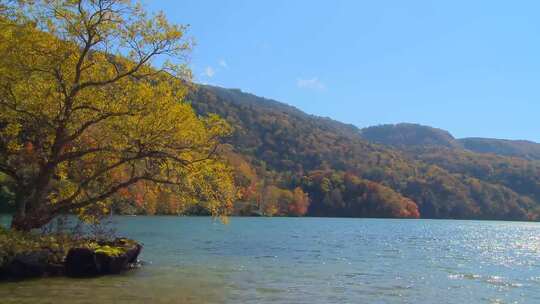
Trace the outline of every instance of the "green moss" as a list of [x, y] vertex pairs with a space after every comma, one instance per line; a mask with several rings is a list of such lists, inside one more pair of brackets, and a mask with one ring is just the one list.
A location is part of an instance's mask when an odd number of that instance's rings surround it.
[[109, 256], [116, 257], [117, 257], [125, 253], [125, 249], [121, 247], [110, 246], [108, 245], [102, 245], [104, 246], [99, 246], [96, 248], [94, 250], [95, 253], [101, 253]]
[[95, 240], [75, 237], [67, 234], [41, 235], [33, 233], [25, 233], [7, 229], [0, 229], [0, 267], [11, 260], [14, 257], [20, 254], [30, 253], [38, 251], [48, 251], [48, 261], [52, 264], [62, 264], [70, 249], [75, 248], [87, 248], [106, 255], [116, 257], [121, 255], [137, 244], [135, 241], [123, 238], [110, 242], [103, 243]]
[[72, 248], [80, 245], [81, 241], [67, 235], [41, 235], [30, 233], [26, 233], [10, 230], [0, 229], [0, 265], [2, 265], [17, 255], [22, 254], [30, 253], [38, 251], [48, 251], [48, 262], [55, 264], [60, 264], [63, 260], [70, 248]]

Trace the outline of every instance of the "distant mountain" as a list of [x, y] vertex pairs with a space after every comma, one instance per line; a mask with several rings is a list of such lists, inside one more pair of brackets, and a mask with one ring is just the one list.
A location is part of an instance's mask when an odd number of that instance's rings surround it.
[[478, 153], [524, 158], [531, 160], [540, 160], [540, 144], [534, 142], [522, 140], [512, 140], [481, 138], [469, 138], [457, 139], [452, 136], [448, 131], [418, 124], [402, 123], [397, 124], [391, 124], [368, 127], [360, 130], [360, 133], [363, 138], [371, 142], [399, 148], [426, 147], [438, 147], [459, 149], [463, 149]]
[[362, 129], [360, 133], [363, 138], [371, 142], [397, 147], [404, 146], [438, 146], [452, 148], [459, 148], [461, 145], [450, 133], [444, 130], [417, 124], [405, 123], [401, 123], [399, 124], [389, 124], [370, 127]]
[[500, 139], [478, 138], [465, 138], [459, 140], [459, 141], [465, 149], [479, 153], [491, 153], [506, 156], [519, 157], [529, 159], [540, 160], [540, 144], [534, 142], [522, 140], [506, 140]]
[[[540, 164], [528, 160], [476, 153], [464, 149], [464, 144], [443, 130], [412, 124], [387, 125], [362, 129], [330, 119], [309, 115], [291, 106], [237, 90], [201, 85], [189, 95], [189, 99], [198, 114], [215, 113], [225, 118], [234, 128], [233, 136], [229, 140], [226, 155], [235, 168], [238, 182], [242, 189], [242, 204], [236, 207], [239, 214], [262, 214], [273, 215], [302, 214], [317, 216], [382, 217], [402, 217], [535, 220], [540, 217]], [[289, 205], [292, 197], [299, 197], [305, 192], [312, 202], [306, 210]]]

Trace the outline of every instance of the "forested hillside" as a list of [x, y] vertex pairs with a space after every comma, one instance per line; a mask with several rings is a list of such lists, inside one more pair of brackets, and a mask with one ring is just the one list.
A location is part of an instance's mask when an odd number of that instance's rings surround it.
[[362, 137], [367, 140], [376, 143], [393, 146], [400, 147], [413, 145], [418, 146], [432, 146], [453, 147], [455, 148], [460, 146], [460, 143], [448, 132], [443, 130], [416, 124], [404, 123], [393, 125], [389, 124], [365, 128], [360, 131]]
[[361, 136], [368, 141], [395, 147], [400, 148], [406, 148], [412, 146], [458, 148], [484, 154], [493, 154], [503, 156], [517, 157], [532, 160], [540, 160], [540, 144], [534, 142], [522, 140], [511, 140], [484, 138], [467, 138], [457, 139], [447, 131], [423, 125], [407, 123], [394, 124], [390, 124], [374, 126], [365, 128], [360, 131]]
[[[236, 164], [237, 182], [243, 190], [242, 203], [238, 204], [237, 212], [242, 214], [299, 215], [304, 214], [318, 216], [462, 218], [495, 219], [536, 219], [540, 213], [538, 189], [538, 165], [530, 161], [483, 155], [465, 151], [449, 133], [438, 129], [431, 129], [435, 137], [414, 133], [414, 125], [404, 125], [409, 130], [394, 135], [391, 128], [381, 133], [388, 139], [397, 139], [400, 143], [391, 147], [366, 141], [366, 134], [377, 133], [377, 129], [363, 130], [325, 118], [308, 115], [291, 106], [242, 92], [209, 86], [201, 86], [188, 97], [198, 114], [216, 113], [225, 118], [235, 130], [228, 143], [225, 155]], [[306, 200], [299, 200], [305, 194], [309, 199], [309, 208]], [[414, 145], [407, 146], [411, 139]], [[413, 149], [420, 153], [414, 155]]]
[[522, 140], [507, 140], [483, 138], [465, 138], [459, 140], [463, 147], [471, 151], [482, 153], [489, 153], [507, 156], [518, 157], [535, 160], [540, 160], [540, 144], [534, 142]]
[[[495, 184], [503, 185], [518, 193], [540, 201], [540, 162], [535, 159], [535, 151], [540, 145], [529, 141], [517, 141], [493, 139], [469, 138], [454, 140], [452, 135], [445, 131], [425, 126], [409, 124], [398, 124], [396, 125], [386, 125], [367, 128], [362, 130], [362, 134], [366, 139], [376, 142], [381, 142], [397, 148], [410, 158], [426, 163], [436, 165], [450, 172], [470, 176]], [[439, 138], [441, 134], [447, 134], [446, 138], [452, 140], [437, 143], [434, 139]], [[403, 134], [408, 134], [409, 140], [403, 140]], [[417, 139], [425, 136], [424, 140]]]

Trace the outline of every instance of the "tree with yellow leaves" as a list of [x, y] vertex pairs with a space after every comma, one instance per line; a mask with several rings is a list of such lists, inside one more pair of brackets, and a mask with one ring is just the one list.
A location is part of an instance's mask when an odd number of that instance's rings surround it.
[[230, 134], [230, 127], [217, 116], [197, 117], [190, 105], [182, 101], [188, 88], [190, 73], [184, 62], [192, 44], [185, 36], [186, 27], [170, 24], [162, 13], [150, 15], [138, 4], [123, 0], [54, 0], [10, 1], [0, 0], [0, 172], [7, 176], [5, 183], [15, 195], [16, 214], [12, 222], [12, 228], [25, 231], [45, 225], [58, 214], [73, 213], [84, 215], [106, 212], [111, 200], [116, 196], [132, 193], [139, 189], [149, 189], [150, 197], [163, 197], [154, 193], [166, 193], [184, 204], [204, 203], [214, 215], [225, 213], [235, 196], [232, 176], [227, 166], [218, 159], [215, 152], [221, 138]]

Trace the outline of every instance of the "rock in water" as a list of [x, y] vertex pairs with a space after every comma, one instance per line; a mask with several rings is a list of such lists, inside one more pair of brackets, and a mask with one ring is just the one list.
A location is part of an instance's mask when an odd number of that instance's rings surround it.
[[126, 254], [128, 258], [128, 263], [131, 264], [136, 264], [138, 261], [138, 257], [140, 253], [142, 250], [142, 245], [138, 244], [135, 244], [135, 247], [127, 251]]
[[48, 262], [48, 251], [38, 251], [30, 253], [20, 254], [16, 256], [9, 262], [5, 268], [5, 272], [7, 273], [7, 276], [18, 279], [37, 277], [45, 275], [49, 267]]
[[141, 245], [133, 241], [125, 239], [118, 239], [112, 242], [101, 243], [99, 247], [94, 249], [80, 248], [71, 249], [68, 253], [65, 263], [65, 268], [67, 276], [80, 277], [113, 274], [117, 274], [125, 270], [129, 269], [131, 265], [137, 262], [137, 259], [142, 249]]
[[128, 258], [126, 255], [116, 256], [110, 256], [106, 254], [102, 253], [96, 253], [96, 259], [101, 266], [101, 274], [117, 274], [128, 268]]
[[66, 257], [65, 266], [66, 275], [74, 277], [94, 276], [101, 273], [101, 266], [96, 259], [96, 256], [93, 250], [86, 248], [72, 248], [68, 253]]

